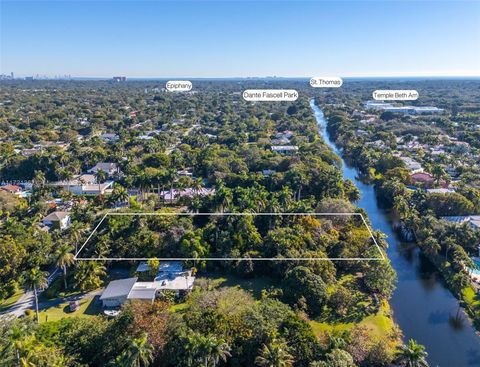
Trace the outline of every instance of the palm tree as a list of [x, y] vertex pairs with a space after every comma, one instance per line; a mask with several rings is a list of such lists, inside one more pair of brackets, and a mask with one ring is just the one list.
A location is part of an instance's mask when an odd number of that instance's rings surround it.
[[145, 332], [141, 337], [137, 338], [129, 338], [127, 348], [122, 352], [113, 365], [117, 366], [140, 367], [145, 367], [149, 366], [152, 362], [154, 358], [154, 349], [152, 345], [148, 343], [147, 339], [147, 335]]
[[98, 288], [101, 284], [101, 277], [106, 276], [106, 269], [104, 265], [99, 263], [96, 261], [79, 261], [76, 266], [75, 275], [74, 275], [76, 286], [80, 288], [80, 290], [85, 291]]
[[95, 178], [98, 184], [105, 182], [108, 177], [107, 173], [103, 170], [102, 169], [98, 169], [98, 170], [95, 174]]
[[56, 265], [62, 269], [63, 270], [64, 278], [64, 285], [65, 291], [67, 288], [67, 267], [71, 266], [74, 262], [74, 258], [75, 256], [71, 251], [74, 249], [66, 244], [62, 244], [57, 250], [55, 253]]
[[174, 195], [173, 190], [174, 184], [178, 177], [178, 175], [177, 170], [173, 167], [168, 169], [167, 177], [170, 184], [170, 190], [171, 198], [170, 203], [173, 204], [174, 199]]
[[191, 345], [192, 355], [197, 356], [199, 360], [203, 363], [204, 367], [208, 367], [212, 362], [213, 367], [215, 367], [221, 359], [224, 363], [227, 359], [227, 358], [231, 356], [230, 352], [231, 350], [230, 346], [221, 338], [218, 339], [214, 336], [209, 335], [205, 336], [198, 334], [196, 334], [193, 338], [189, 338], [189, 344]]
[[408, 218], [410, 209], [407, 200], [402, 196], [396, 196], [394, 199], [394, 203], [393, 207], [395, 211], [398, 215], [401, 221], [405, 221], [406, 218]]
[[75, 246], [75, 255], [77, 255], [78, 251], [78, 245], [80, 241], [85, 230], [85, 226], [82, 222], [74, 221], [71, 226], [70, 226], [68, 231], [71, 239], [74, 242]]
[[213, 363], [213, 367], [217, 367], [216, 366], [221, 359], [224, 363], [228, 359], [226, 358], [231, 357], [231, 347], [222, 339], [217, 339], [213, 337], [213, 340], [211, 344], [210, 355], [210, 359]]
[[[268, 201], [267, 200], [266, 212], [271, 213], [280, 213], [283, 209], [280, 204], [279, 199], [278, 201], [277, 195], [271, 194]], [[273, 229], [275, 224], [278, 219], [278, 216], [274, 215], [269, 215], [268, 218], [268, 227], [269, 229]]]
[[218, 210], [222, 213], [224, 212], [225, 208], [229, 207], [231, 204], [233, 199], [233, 195], [232, 190], [224, 185], [222, 181], [221, 180], [218, 184], [218, 188], [216, 191], [214, 199], [216, 205]]
[[33, 180], [33, 185], [36, 189], [40, 189], [44, 187], [46, 181], [45, 174], [42, 172], [44, 171], [35, 171], [35, 174]]
[[445, 258], [447, 261], [448, 257], [448, 254], [449, 250], [455, 247], [456, 243], [455, 239], [451, 236], [448, 236], [443, 242], [443, 244], [445, 248]]
[[293, 366], [294, 361], [292, 355], [288, 352], [288, 347], [285, 342], [281, 341], [277, 341], [273, 340], [269, 345], [263, 344], [263, 346], [260, 350], [260, 355], [255, 358], [255, 364], [262, 367], [289, 367]]
[[186, 353], [186, 365], [190, 367], [196, 365], [199, 359], [201, 360], [199, 356], [203, 336], [195, 333], [196, 334], [187, 334], [184, 345], [184, 349]]
[[48, 273], [40, 270], [37, 266], [26, 273], [24, 279], [24, 287], [28, 290], [33, 289], [34, 294], [35, 302], [36, 315], [37, 323], [39, 322], [38, 295], [38, 290], [46, 288], [48, 285], [48, 281], [47, 279]]
[[437, 185], [439, 184], [440, 180], [446, 176], [447, 174], [444, 168], [440, 165], [437, 164], [433, 166], [431, 172], [434, 178]]
[[426, 358], [428, 354], [425, 350], [425, 346], [416, 343], [413, 339], [410, 339], [408, 345], [404, 345], [397, 347], [398, 350], [396, 355], [398, 363], [402, 364], [408, 367], [428, 367], [428, 362], [427, 364]]
[[188, 271], [187, 271], [183, 273], [183, 275], [186, 281], [186, 288], [188, 291], [188, 279], [190, 275]]
[[113, 189], [112, 194], [112, 198], [117, 202], [128, 202], [129, 197], [130, 197], [127, 189], [124, 187], [118, 184], [116, 184]]
[[[451, 279], [450, 284], [453, 289], [453, 291], [461, 300], [462, 293], [465, 288], [471, 284], [469, 276], [462, 272], [459, 272], [454, 275]], [[457, 320], [459, 317], [461, 305], [461, 304], [462, 303], [458, 302], [458, 306], [456, 316]]]
[[301, 200], [301, 193], [304, 183], [308, 183], [308, 178], [305, 171], [302, 167], [295, 167], [288, 171], [288, 172], [285, 178], [290, 184], [291, 187], [295, 189], [296, 193], [296, 200], [299, 201]]
[[195, 195], [198, 195], [203, 186], [203, 182], [201, 178], [196, 178], [193, 182], [192, 187], [195, 193]]
[[198, 213], [200, 209], [202, 206], [203, 202], [200, 196], [196, 195], [190, 200], [188, 208], [191, 212]]
[[62, 168], [65, 168], [65, 164], [69, 161], [69, 158], [67, 154], [63, 151], [57, 151], [56, 154], [57, 158], [60, 163]]
[[441, 249], [441, 247], [437, 240], [432, 236], [428, 236], [421, 244], [423, 251], [429, 255], [437, 255], [438, 253]]
[[281, 208], [283, 212], [289, 212], [293, 201], [293, 194], [289, 186], [282, 186], [282, 188], [279, 193], [278, 196], [279, 203]]

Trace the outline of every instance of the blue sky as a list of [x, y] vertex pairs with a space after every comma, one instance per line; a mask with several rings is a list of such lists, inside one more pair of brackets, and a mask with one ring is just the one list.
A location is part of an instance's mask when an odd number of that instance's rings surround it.
[[115, 1], [0, 1], [1, 24], [0, 29], [0, 73], [14, 73], [19, 76], [40, 74], [50, 76], [63, 74], [97, 77], [124, 75], [131, 77], [172, 77], [297, 76], [329, 75], [354, 76], [480, 75], [480, 1], [311, 1], [217, 2]]

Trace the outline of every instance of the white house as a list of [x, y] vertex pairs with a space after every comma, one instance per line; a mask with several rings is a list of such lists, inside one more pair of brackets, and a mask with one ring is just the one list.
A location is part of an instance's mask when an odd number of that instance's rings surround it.
[[288, 145], [280, 145], [278, 146], [274, 145], [270, 147], [272, 151], [277, 153], [287, 155], [291, 155], [295, 154], [298, 150], [298, 146]]
[[111, 177], [119, 173], [119, 169], [116, 163], [106, 162], [100, 162], [102, 163], [98, 163], [93, 167], [87, 171], [89, 173], [96, 174], [101, 170], [105, 172], [109, 177]]
[[60, 187], [67, 191], [69, 191], [76, 195], [95, 195], [106, 194], [107, 190], [112, 188], [114, 182], [113, 180], [109, 180], [103, 183], [96, 183], [95, 175], [91, 174], [83, 174], [66, 181], [59, 181], [51, 183], [49, 185]]
[[58, 228], [62, 230], [67, 228], [70, 226], [71, 222], [71, 218], [69, 213], [67, 212], [59, 211], [55, 211], [44, 217], [42, 221], [44, 225], [45, 225], [51, 228]]
[[[151, 282], [139, 282], [137, 277], [111, 281], [100, 298], [104, 307], [119, 307], [128, 300], [142, 300], [152, 302], [161, 294], [162, 290], [173, 290], [177, 294], [181, 291], [187, 291], [192, 289], [194, 284], [195, 278], [191, 270], [184, 270], [180, 261], [161, 261], [159, 267], [157, 277]], [[144, 262], [138, 265], [137, 272], [149, 271], [148, 263]]]

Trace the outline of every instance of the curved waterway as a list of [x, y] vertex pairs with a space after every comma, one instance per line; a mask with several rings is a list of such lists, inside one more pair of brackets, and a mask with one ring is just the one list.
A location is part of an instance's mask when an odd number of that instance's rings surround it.
[[[413, 246], [404, 246], [394, 231], [387, 212], [379, 207], [374, 191], [373, 185], [364, 184], [357, 177], [357, 170], [349, 166], [342, 160], [342, 168], [343, 176], [352, 180], [361, 192], [361, 198], [357, 204], [367, 212], [373, 228], [386, 234], [388, 245], [387, 254], [398, 277], [397, 287], [390, 302], [394, 313], [394, 319], [403, 331], [405, 340], [414, 339], [419, 343], [425, 345], [428, 353], [428, 361], [431, 367], [461, 367], [480, 366], [480, 338], [462, 310], [457, 318], [459, 303], [447, 288], [441, 276], [431, 263]], [[320, 108], [311, 100], [310, 104], [315, 114], [323, 140], [341, 157], [341, 152], [329, 137], [326, 131], [326, 121]]]

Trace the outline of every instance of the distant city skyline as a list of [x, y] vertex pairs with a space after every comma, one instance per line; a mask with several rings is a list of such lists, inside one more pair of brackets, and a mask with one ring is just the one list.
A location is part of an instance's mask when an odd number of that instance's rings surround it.
[[480, 1], [335, 1], [303, 2], [299, 1], [227, 2], [105, 1], [0, 1], [0, 75], [14, 73], [16, 77], [41, 75], [49, 77], [60, 76], [109, 78], [117, 75], [129, 78], [216, 78], [277, 76], [282, 77], [306, 77], [324, 75], [347, 77], [395, 77], [480, 76]]

